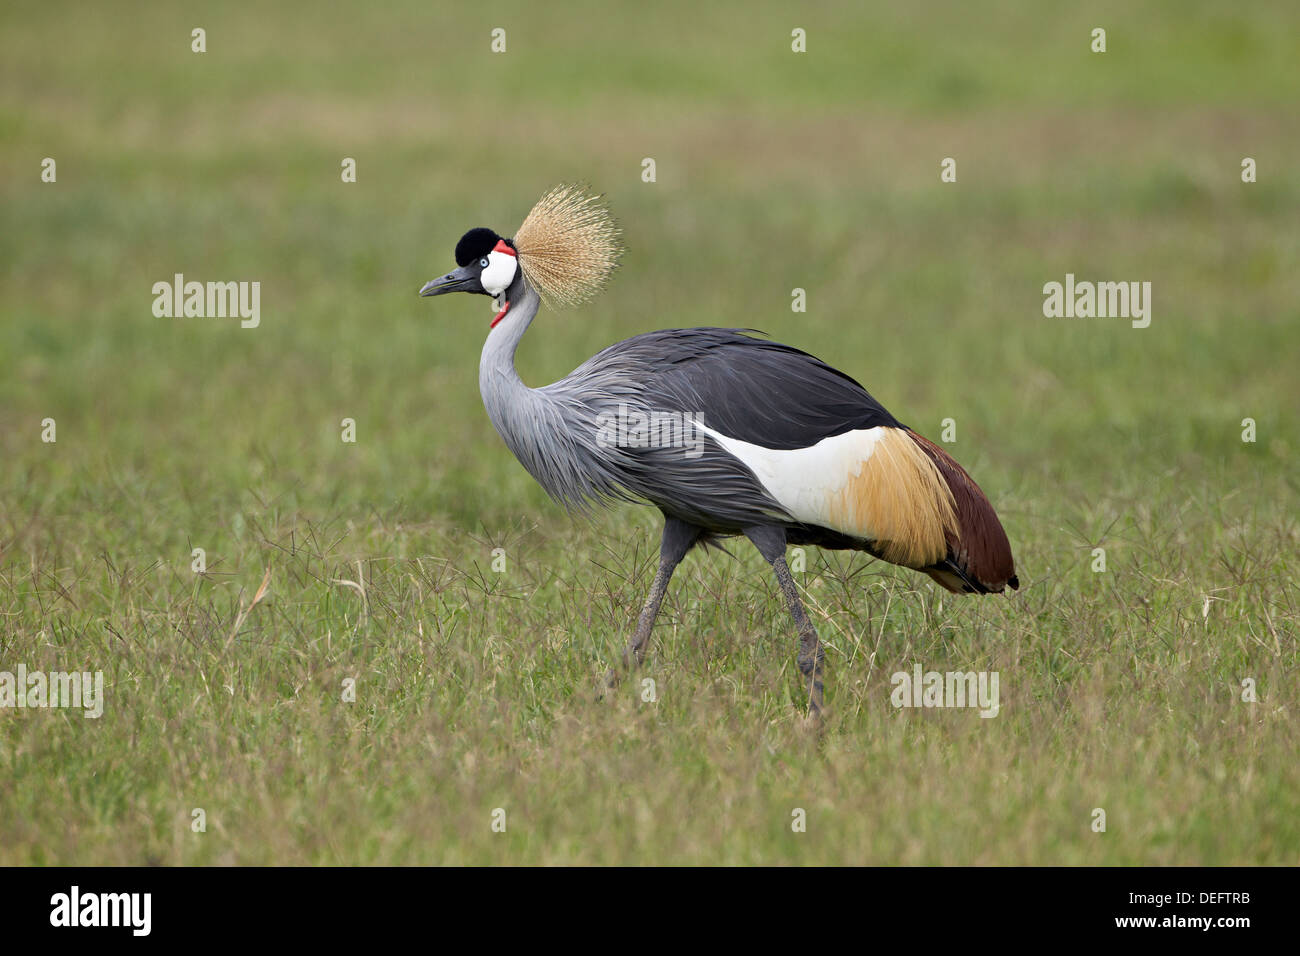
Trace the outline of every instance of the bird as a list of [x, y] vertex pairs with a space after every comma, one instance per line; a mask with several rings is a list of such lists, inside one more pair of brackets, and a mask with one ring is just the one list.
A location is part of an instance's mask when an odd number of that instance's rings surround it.
[[898, 420], [854, 378], [802, 350], [772, 341], [753, 329], [716, 327], [672, 328], [646, 332], [608, 346], [554, 384], [529, 388], [515, 369], [515, 353], [542, 306], [553, 309], [579, 305], [602, 291], [623, 253], [623, 235], [604, 198], [582, 184], [562, 184], [544, 194], [510, 238], [484, 226], [468, 229], [454, 246], [456, 269], [421, 286], [422, 298], [457, 292], [492, 296], [494, 313], [480, 356], [479, 387], [488, 418], [508, 448], [551, 498], [575, 513], [628, 500], [657, 507], [664, 517], [658, 568], [621, 660], [624, 670], [643, 665], [649, 639], [675, 568], [693, 548], [719, 547], [725, 539], [746, 537], [771, 567], [799, 638], [796, 657], [809, 714], [820, 719], [824, 704], [824, 651], [784, 556], [789, 545], [857, 551], [924, 574], [953, 593], [990, 594], [1020, 587], [1008, 537], [985, 493], [947, 452]]

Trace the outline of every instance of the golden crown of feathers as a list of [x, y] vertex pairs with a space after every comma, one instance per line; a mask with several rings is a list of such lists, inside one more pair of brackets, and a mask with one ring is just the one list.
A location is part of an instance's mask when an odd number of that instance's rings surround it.
[[549, 307], [579, 305], [600, 291], [617, 265], [623, 251], [621, 229], [613, 218], [602, 196], [579, 184], [562, 184], [551, 189], [538, 201], [518, 229], [512, 241], [526, 279]]

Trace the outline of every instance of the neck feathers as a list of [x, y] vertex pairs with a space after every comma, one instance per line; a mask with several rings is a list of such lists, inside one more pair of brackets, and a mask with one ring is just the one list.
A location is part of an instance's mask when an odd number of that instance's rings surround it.
[[548, 457], [554, 457], [547, 447], [560, 429], [557, 412], [545, 394], [524, 384], [515, 367], [515, 355], [519, 343], [537, 313], [540, 302], [537, 292], [530, 286], [520, 270], [505, 294], [505, 302], [509, 303], [506, 313], [490, 331], [484, 344], [480, 361], [480, 390], [485, 408], [494, 427], [517, 458], [548, 492], [556, 497], [557, 491], [551, 478]]

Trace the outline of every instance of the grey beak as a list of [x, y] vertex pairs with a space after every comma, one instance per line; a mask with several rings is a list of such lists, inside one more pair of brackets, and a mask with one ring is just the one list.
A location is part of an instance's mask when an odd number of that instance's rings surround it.
[[428, 282], [422, 287], [419, 293], [421, 297], [433, 296], [470, 289], [477, 279], [466, 267], [461, 267], [442, 277]]

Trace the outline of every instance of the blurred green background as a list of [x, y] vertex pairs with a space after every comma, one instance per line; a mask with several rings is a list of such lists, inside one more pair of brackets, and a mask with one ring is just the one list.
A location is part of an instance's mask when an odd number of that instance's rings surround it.
[[[103, 720], [0, 711], [0, 862], [1296, 862], [1296, 479], [1300, 274], [1297, 177], [1300, 7], [1281, 1], [1231, 7], [1217, 3], [864, 3], [132, 4], [6, 3], [0, 29], [0, 666], [103, 668], [111, 689]], [[627, 257], [604, 297], [578, 311], [541, 316], [518, 355], [525, 382], [550, 382], [611, 341], [659, 327], [751, 326], [836, 363], [924, 435], [956, 419], [954, 454], [984, 486], [1006, 523], [1027, 588], [1013, 601], [951, 603], [915, 577], [843, 555], [811, 556], [807, 584], [829, 652], [832, 719], [818, 744], [800, 724], [790, 631], [760, 561], [691, 557], [655, 637], [665, 704], [649, 718], [635, 696], [594, 703], [595, 678], [621, 645], [648, 583], [656, 516], [631, 507], [576, 525], [546, 498], [494, 434], [477, 396], [477, 354], [490, 317], [485, 299], [418, 300], [418, 288], [450, 267], [455, 239], [476, 224], [509, 234], [548, 186], [578, 179], [605, 193], [626, 232]], [[1019, 706], [993, 722], [891, 711], [888, 672], [926, 666], [999, 667]], [[153, 316], [151, 286], [180, 272], [193, 281], [261, 281], [261, 323]], [[1152, 282], [1153, 321], [1043, 318], [1043, 283], [1076, 278]], [[792, 801], [820, 801], [823, 823], [793, 845], [785, 821]], [[486, 812], [513, 799], [532, 821], [493, 844]], [[1085, 825], [1106, 794], [1129, 824], [1102, 842]], [[202, 804], [224, 825], [192, 835], [189, 810]], [[339, 706], [338, 681], [362, 674], [360, 704]], [[1267, 689], [1254, 710], [1236, 701], [1247, 675]], [[270, 596], [241, 617], [270, 564]], [[1107, 547], [1108, 574], [1091, 573], [1092, 548]], [[1107, 29], [1107, 53], [1090, 53], [1092, 28]], [[957, 183], [940, 183], [942, 158], [957, 159]], [[488, 567], [499, 544], [512, 562], [501, 576]], [[342, 158], [357, 159], [357, 183], [340, 182]], [[42, 419], [57, 420], [57, 444], [40, 442]], [[341, 419], [356, 419], [357, 443], [340, 442]], [[1258, 183], [1240, 181], [1245, 156], [1258, 161]], [[57, 160], [57, 183], [40, 181], [42, 158]], [[793, 288], [807, 289], [807, 313], [790, 311]], [[189, 571], [196, 547], [208, 553], [208, 574]], [[807, 30], [807, 53], [791, 52], [793, 28]], [[206, 53], [190, 52], [193, 28], [206, 29]], [[1257, 421], [1258, 442], [1240, 441], [1245, 417]]]

